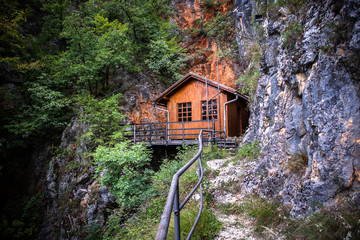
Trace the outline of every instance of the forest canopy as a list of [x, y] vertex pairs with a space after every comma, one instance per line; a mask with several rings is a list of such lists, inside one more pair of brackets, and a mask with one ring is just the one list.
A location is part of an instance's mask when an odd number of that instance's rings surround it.
[[[73, 0], [33, 0], [24, 2], [20, 0], [3, 0], [1, 5], [0, 28], [1, 33], [0, 40], [0, 65], [2, 82], [0, 86], [2, 107], [1, 112], [1, 136], [20, 136], [25, 139], [30, 135], [40, 137], [51, 131], [63, 129], [65, 122], [70, 120], [54, 121], [73, 111], [80, 96], [85, 98], [89, 95], [99, 98], [120, 87], [124, 84], [118, 76], [125, 72], [135, 77], [156, 66], [160, 62], [179, 50], [179, 39], [175, 38], [176, 26], [169, 20], [172, 13], [170, 0], [150, 0], [146, 1], [138, 0], [110, 0], [106, 1], [94, 0], [89, 1]], [[154, 72], [158, 79], [170, 83], [179, 77], [179, 71], [182, 65], [182, 58], [177, 58], [165, 64]], [[3, 137], [0, 143], [11, 145], [13, 141], [8, 141]], [[40, 127], [41, 131], [33, 132]]]

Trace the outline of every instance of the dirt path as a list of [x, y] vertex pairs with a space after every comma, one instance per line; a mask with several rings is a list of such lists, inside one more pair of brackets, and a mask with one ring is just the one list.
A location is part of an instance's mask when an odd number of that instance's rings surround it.
[[232, 205], [241, 203], [245, 196], [241, 191], [241, 183], [245, 170], [252, 167], [252, 163], [245, 163], [233, 164], [233, 157], [230, 158], [213, 160], [207, 162], [208, 167], [213, 173], [214, 177], [210, 179], [211, 184], [214, 190], [213, 193], [214, 199], [216, 203], [214, 211], [218, 220], [222, 222], [224, 226], [224, 230], [220, 231], [219, 236], [214, 240], [241, 240], [239, 239], [255, 240], [259, 239], [252, 234], [252, 220], [243, 214], [224, 214], [224, 208], [233, 206]]

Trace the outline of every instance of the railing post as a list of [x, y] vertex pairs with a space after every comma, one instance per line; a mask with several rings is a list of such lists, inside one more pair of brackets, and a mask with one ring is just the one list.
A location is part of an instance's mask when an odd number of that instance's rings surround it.
[[184, 127], [185, 124], [183, 120], [182, 125], [182, 129], [183, 139], [183, 143], [185, 140], [185, 125]]
[[134, 144], [136, 144], [136, 124], [134, 124]]
[[150, 128], [149, 141], [150, 145], [151, 145], [152, 131], [152, 124], [150, 121]]
[[213, 127], [211, 134], [211, 141], [214, 145], [215, 143], [215, 137], [214, 139], [215, 135], [215, 121], [213, 118], [213, 124], [212, 129]]
[[179, 188], [178, 183], [177, 181], [176, 191], [175, 189], [174, 206], [174, 220], [175, 236], [175, 240], [180, 240], [180, 215], [179, 198]]
[[166, 141], [166, 147], [168, 144], [168, 121], [166, 124], [166, 135], [165, 133]]

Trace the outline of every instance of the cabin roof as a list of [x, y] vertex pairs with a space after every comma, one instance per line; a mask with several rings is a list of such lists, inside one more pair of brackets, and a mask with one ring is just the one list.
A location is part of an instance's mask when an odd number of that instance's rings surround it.
[[[207, 84], [211, 86], [216, 88], [218, 87], [218, 83], [213, 81], [209, 79], [207, 79], [192, 72], [189, 72], [182, 78], [176, 82], [154, 99], [153, 102], [159, 103], [162, 101], [167, 101], [167, 98], [171, 95], [172, 95], [175, 90], [183, 86], [186, 82], [192, 79], [202, 82], [205, 84], [207, 80]], [[245, 100], [248, 101], [248, 96], [242, 94], [237, 91], [237, 90], [219, 83], [219, 88], [224, 91], [227, 92], [235, 94], [235, 93]]]

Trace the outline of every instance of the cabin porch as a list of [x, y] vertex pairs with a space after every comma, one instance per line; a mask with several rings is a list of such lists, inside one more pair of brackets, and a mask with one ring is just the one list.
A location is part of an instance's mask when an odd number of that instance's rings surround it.
[[209, 121], [205, 120], [202, 121], [173, 122], [157, 123], [151, 123], [137, 124], [131, 125], [131, 130], [129, 136], [134, 143], [144, 142], [152, 146], [157, 146], [180, 145], [187, 144], [189, 145], [198, 144], [198, 136], [201, 130], [207, 130], [210, 132], [204, 133], [203, 142], [212, 143], [220, 147], [229, 148], [236, 148], [236, 143], [231, 139], [227, 138], [223, 131], [217, 131], [215, 128], [218, 120], [213, 120]]

